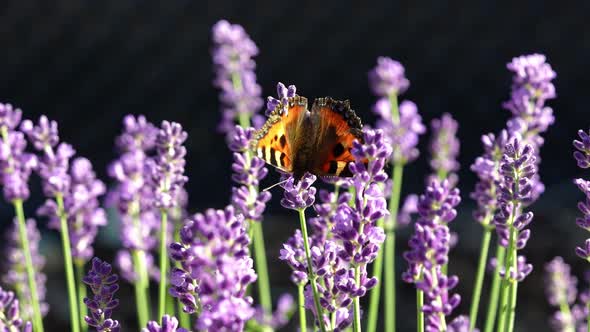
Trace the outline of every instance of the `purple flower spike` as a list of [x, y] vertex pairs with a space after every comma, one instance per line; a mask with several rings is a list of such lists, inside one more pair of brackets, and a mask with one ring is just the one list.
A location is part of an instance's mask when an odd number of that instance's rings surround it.
[[32, 171], [38, 167], [38, 159], [32, 154], [25, 152], [27, 144], [24, 134], [16, 130], [21, 120], [22, 113], [20, 109], [15, 109], [9, 104], [0, 104], [0, 180], [3, 187], [3, 192], [5, 200], [9, 202], [19, 199], [24, 200], [28, 199], [30, 195], [28, 184], [28, 180]]
[[475, 329], [471, 330], [469, 328], [470, 322], [469, 317], [461, 315], [462, 316], [457, 316], [454, 320], [447, 325], [447, 332], [479, 332], [479, 329]]
[[414, 226], [414, 233], [408, 243], [410, 250], [404, 252], [403, 256], [408, 263], [408, 268], [402, 275], [402, 279], [409, 283], [415, 283], [417, 288], [423, 291], [425, 295], [425, 300], [423, 310], [426, 314], [426, 331], [438, 331], [446, 324], [443, 320], [445, 316], [449, 316], [453, 310], [459, 305], [460, 299], [459, 294], [449, 294], [456, 285], [459, 279], [455, 276], [448, 276], [442, 272], [442, 266], [448, 262], [448, 254], [452, 243], [452, 239], [448, 224], [453, 221], [457, 214], [455, 208], [461, 202], [459, 189], [452, 187], [448, 180], [441, 181], [435, 178], [426, 189], [425, 193], [419, 197], [418, 208], [419, 217]]
[[[244, 116], [250, 118], [256, 115], [263, 105], [260, 86], [256, 83], [256, 76], [254, 71], [256, 64], [252, 58], [258, 54], [258, 49], [255, 44], [250, 38], [242, 26], [232, 24], [222, 19], [214, 25], [212, 29], [213, 48], [212, 57], [215, 68], [216, 76], [214, 80], [214, 85], [221, 90], [219, 96], [221, 102], [222, 118], [218, 128], [222, 133], [231, 134], [238, 119]], [[255, 117], [253, 122], [259, 122]]]
[[519, 208], [524, 204], [530, 203], [531, 199], [534, 177], [537, 171], [535, 152], [533, 147], [528, 144], [523, 146], [522, 142], [518, 137], [514, 137], [504, 148], [504, 154], [501, 161], [499, 169], [503, 180], [498, 185], [498, 196], [499, 208], [494, 218], [494, 221], [501, 246], [509, 247], [510, 227], [516, 228], [517, 244], [517, 249], [521, 249], [525, 246], [529, 236], [529, 231], [524, 228], [532, 221], [533, 216], [532, 212], [525, 212], [512, 216], [513, 213], [517, 213], [523, 209]]
[[190, 332], [183, 328], [178, 327], [179, 323], [176, 317], [167, 315], [162, 316], [162, 322], [161, 327], [157, 322], [153, 321], [148, 322], [147, 327], [140, 330], [143, 332]]
[[188, 313], [194, 313], [198, 307], [202, 309], [197, 321], [198, 329], [213, 331], [235, 331], [242, 330], [245, 322], [253, 316], [255, 312], [252, 306], [252, 298], [245, 295], [246, 289], [257, 277], [254, 271], [248, 248], [250, 241], [245, 228], [245, 222], [242, 215], [236, 214], [231, 206], [223, 210], [208, 210], [203, 214], [197, 214], [186, 220], [180, 232], [181, 242], [171, 243], [170, 248], [170, 257], [181, 264], [181, 268], [176, 268], [171, 271], [171, 285], [170, 294], [174, 297], [179, 298], [184, 305], [183, 310]]
[[[449, 174], [458, 171], [460, 166], [457, 159], [459, 153], [460, 145], [459, 139], [457, 137], [458, 124], [449, 113], [445, 113], [438, 119], [433, 119], [431, 123], [432, 133], [432, 138], [430, 144], [430, 153], [432, 157], [430, 164], [431, 167], [435, 173], [451, 178], [456, 176], [449, 176]], [[456, 180], [451, 181], [455, 182]]]
[[573, 143], [574, 147], [579, 151], [574, 151], [574, 157], [577, 161], [578, 167], [585, 169], [590, 167], [590, 136], [582, 130], [579, 130], [578, 133], [580, 140], [574, 140]]
[[154, 161], [151, 165], [152, 184], [155, 197], [154, 203], [156, 208], [169, 209], [178, 205], [182, 194], [182, 187], [188, 180], [184, 173], [186, 149], [183, 145], [188, 136], [180, 124], [173, 122], [163, 121], [160, 129], [156, 138], [156, 156]]
[[409, 86], [410, 82], [405, 76], [405, 69], [400, 63], [388, 57], [379, 57], [377, 60], [377, 65], [373, 70], [369, 72], [369, 81], [374, 94], [381, 97], [387, 97], [393, 94], [399, 95], [405, 92]]
[[[25, 260], [18, 230], [17, 220], [15, 219], [7, 234], [5, 251], [6, 267], [6, 273], [2, 276], [2, 281], [13, 289], [18, 289], [21, 296], [21, 317], [25, 320], [32, 320], [33, 316], [33, 307], [30, 301], [31, 297], [26, 270]], [[44, 317], [49, 310], [49, 305], [45, 302], [46, 292], [46, 283], [47, 279], [43, 271], [45, 264], [45, 259], [39, 252], [39, 244], [41, 236], [34, 219], [28, 219], [26, 223], [27, 233], [35, 277], [36, 283], [37, 294], [40, 306], [41, 313]]]
[[403, 101], [399, 106], [399, 118], [394, 118], [391, 111], [391, 103], [387, 98], [383, 98], [378, 101], [374, 107], [374, 112], [380, 117], [377, 121], [376, 127], [383, 130], [389, 145], [393, 146], [393, 151], [391, 159], [394, 164], [405, 164], [413, 161], [419, 156], [419, 152], [416, 147], [418, 143], [419, 135], [423, 134], [426, 130], [418, 111], [416, 104], [410, 101]]
[[[539, 54], [532, 54], [514, 58], [506, 67], [514, 73], [510, 99], [502, 105], [512, 113], [512, 117], [508, 120], [507, 125], [508, 132], [512, 136], [518, 135], [523, 138], [526, 144], [531, 144], [535, 149], [537, 155], [544, 142], [542, 135], [554, 122], [553, 110], [545, 105], [546, 101], [556, 97], [555, 88], [552, 81], [557, 75], [546, 61], [546, 56]], [[531, 196], [529, 204], [537, 200], [544, 190], [544, 186], [541, 181], [539, 175], [535, 174], [532, 180]], [[537, 157], [536, 165], [541, 159]]]
[[114, 294], [119, 288], [117, 283], [118, 279], [117, 275], [112, 273], [112, 266], [96, 257], [92, 261], [92, 268], [82, 280], [86, 284], [91, 288], [93, 294], [93, 298], [84, 298], [84, 302], [89, 309], [90, 315], [85, 317], [85, 321], [91, 326], [96, 328], [98, 332], [118, 332], [120, 329], [119, 321], [111, 319], [113, 309], [119, 305], [119, 300], [114, 298]]
[[292, 315], [296, 308], [296, 304], [293, 297], [290, 294], [286, 293], [280, 296], [277, 302], [277, 307], [274, 313], [265, 313], [262, 307], [258, 307], [256, 311], [255, 318], [258, 324], [265, 326], [271, 327], [273, 329], [279, 329], [285, 326], [289, 321], [289, 319]]
[[291, 276], [291, 280], [297, 285], [305, 285], [308, 280], [307, 264], [303, 240], [300, 230], [296, 230], [294, 235], [288, 239], [286, 243], [283, 244], [283, 249], [281, 249], [279, 259], [285, 261], [293, 270]]
[[316, 188], [312, 186], [316, 179], [316, 176], [307, 172], [297, 184], [294, 177], [290, 177], [285, 183], [281, 185], [284, 189], [284, 195], [281, 201], [281, 205], [286, 208], [295, 210], [304, 209], [314, 204], [315, 200]]
[[232, 195], [231, 200], [232, 204], [247, 220], [254, 221], [261, 221], [263, 213], [266, 207], [266, 203], [270, 200], [272, 194], [268, 191], [259, 192], [257, 189], [261, 180], [269, 173], [264, 161], [256, 156], [252, 156], [249, 150], [249, 146], [254, 134], [254, 128], [245, 129], [237, 125], [229, 139], [229, 147], [234, 153], [234, 162], [232, 165], [233, 174], [232, 179], [238, 186], [232, 188]]
[[277, 85], [277, 91], [278, 99], [271, 96], [267, 97], [266, 111], [265, 114], [268, 117], [273, 110], [281, 103], [283, 107], [281, 114], [287, 115], [288, 110], [288, 98], [294, 97], [296, 94], [296, 85], [291, 85], [287, 88], [283, 83], [279, 82]]
[[546, 277], [546, 293], [549, 303], [553, 306], [558, 307], [563, 304], [571, 305], [576, 301], [577, 293], [577, 278], [571, 275], [570, 266], [566, 263], [564, 261], [562, 257], [555, 257], [554, 259], [545, 265]]
[[2, 331], [17, 332], [32, 332], [32, 324], [29, 322], [24, 322], [20, 316], [19, 307], [19, 301], [16, 297], [12, 291], [6, 291], [0, 287], [0, 328]]

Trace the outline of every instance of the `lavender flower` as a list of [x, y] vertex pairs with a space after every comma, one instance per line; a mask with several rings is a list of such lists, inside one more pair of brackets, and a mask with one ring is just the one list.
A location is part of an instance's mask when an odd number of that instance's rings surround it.
[[296, 85], [289, 85], [288, 88], [282, 83], [280, 81], [277, 85], [277, 91], [278, 99], [271, 96], [267, 97], [266, 110], [265, 115], [268, 117], [273, 110], [279, 105], [283, 105], [282, 114], [286, 115], [288, 112], [288, 99], [296, 95]]
[[439, 178], [443, 179], [449, 177], [452, 182], [456, 182], [456, 174], [452, 174], [460, 169], [457, 159], [460, 147], [460, 143], [457, 137], [458, 124], [449, 113], [444, 113], [440, 119], [433, 119], [431, 123], [432, 132], [432, 136], [430, 144], [430, 153], [432, 157], [430, 162], [430, 166]]
[[[5, 271], [2, 281], [13, 289], [18, 290], [21, 297], [20, 305], [21, 313], [21, 317], [25, 320], [33, 320], [33, 310], [31, 300], [31, 295], [29, 287], [25, 264], [25, 259], [18, 231], [18, 225], [16, 219], [8, 231], [7, 235], [5, 251], [4, 251], [6, 260]], [[49, 309], [49, 305], [45, 302], [46, 292], [45, 284], [47, 279], [43, 271], [45, 264], [45, 258], [39, 253], [39, 244], [41, 237], [40, 233], [33, 218], [26, 221], [27, 233], [35, 277], [37, 294], [41, 312], [44, 317]]]
[[114, 294], [119, 288], [117, 283], [118, 279], [117, 275], [112, 273], [112, 266], [96, 257], [92, 261], [92, 268], [82, 280], [86, 284], [91, 288], [93, 294], [93, 298], [84, 298], [84, 302], [90, 311], [90, 316], [86, 316], [85, 319], [89, 326], [95, 327], [98, 332], [116, 332], [120, 330], [120, 326], [118, 321], [111, 318], [113, 309], [119, 305], [119, 300], [114, 298]]
[[410, 101], [403, 101], [399, 106], [399, 115], [392, 115], [391, 104], [387, 98], [381, 98], [375, 105], [373, 110], [379, 117], [376, 124], [376, 127], [383, 130], [388, 142], [393, 148], [391, 159], [394, 164], [405, 164], [413, 161], [420, 155], [417, 147], [419, 135], [423, 134], [426, 129], [418, 112], [417, 105]]
[[281, 200], [281, 204], [284, 208], [296, 210], [305, 209], [314, 204], [315, 200], [316, 188], [312, 186], [316, 179], [316, 176], [312, 174], [306, 173], [299, 182], [295, 183], [296, 181], [294, 177], [291, 177], [281, 185], [284, 189], [284, 196]]
[[293, 298], [290, 294], [286, 293], [280, 296], [277, 302], [277, 307], [274, 313], [269, 315], [260, 307], [256, 308], [255, 318], [258, 324], [265, 326], [271, 327], [273, 329], [279, 329], [287, 324], [295, 309], [296, 305]]
[[474, 190], [469, 196], [475, 200], [478, 206], [473, 217], [485, 227], [494, 227], [492, 220], [498, 206], [497, 196], [499, 191], [498, 186], [502, 180], [500, 172], [500, 163], [504, 149], [508, 141], [508, 132], [504, 130], [497, 136], [491, 134], [483, 135], [481, 139], [484, 147], [484, 154], [476, 159], [473, 165], [471, 165], [471, 169], [479, 178]]
[[245, 129], [237, 125], [231, 136], [229, 147], [234, 153], [234, 162], [232, 166], [233, 173], [232, 178], [239, 186], [232, 188], [232, 196], [231, 200], [232, 204], [247, 220], [254, 221], [261, 221], [266, 204], [270, 200], [271, 196], [269, 191], [258, 192], [259, 181], [266, 177], [268, 170], [265, 166], [265, 161], [255, 156], [251, 155], [249, 148], [250, 143], [253, 138], [254, 128]]
[[479, 332], [479, 330], [477, 329], [470, 330], [469, 326], [470, 322], [469, 317], [461, 315], [462, 316], [457, 316], [454, 320], [447, 325], [447, 332]]
[[24, 152], [27, 144], [24, 135], [20, 132], [15, 130], [18, 126], [21, 120], [22, 113], [20, 109], [15, 109], [9, 104], [0, 104], [0, 180], [3, 187], [3, 192], [5, 200], [10, 202], [19, 199], [24, 200], [28, 199], [30, 194], [28, 186], [28, 180], [32, 171], [37, 167], [38, 163], [37, 158], [32, 154]]
[[32, 325], [29, 321], [25, 322], [21, 319], [19, 312], [19, 302], [13, 292], [6, 291], [0, 287], [0, 330], [4, 331], [17, 332], [33, 332]]
[[248, 247], [250, 240], [246, 232], [243, 216], [235, 213], [233, 208], [229, 206], [224, 210], [208, 210], [203, 214], [198, 214], [187, 220], [180, 232], [181, 242], [177, 242], [170, 245], [170, 254], [173, 259], [181, 264], [181, 268], [174, 268], [171, 273], [171, 285], [170, 294], [174, 297], [179, 298], [184, 305], [183, 310], [188, 313], [194, 313], [198, 308], [202, 309], [197, 321], [197, 328], [210, 331], [241, 330], [245, 322], [253, 316], [252, 299], [245, 295], [247, 286], [256, 280], [256, 275], [252, 267], [253, 262], [249, 255]]
[[554, 306], [558, 306], [563, 303], [570, 305], [575, 302], [577, 295], [577, 278], [571, 275], [570, 266], [566, 263], [564, 261], [562, 257], [555, 257], [554, 259], [545, 265], [546, 277], [546, 293], [549, 303]]
[[504, 154], [500, 166], [500, 170], [503, 180], [498, 186], [499, 190], [498, 198], [499, 204], [498, 211], [494, 217], [494, 221], [500, 244], [505, 247], [509, 246], [510, 230], [514, 227], [516, 250], [523, 249], [530, 235], [530, 230], [524, 228], [532, 221], [533, 216], [533, 212], [520, 213], [522, 204], [530, 203], [533, 185], [533, 177], [537, 171], [535, 161], [534, 148], [530, 145], [522, 145], [522, 141], [517, 137], [511, 140], [504, 149]]
[[[574, 182], [585, 195], [585, 200], [578, 203], [578, 209], [582, 212], [583, 216], [576, 219], [576, 224], [581, 228], [590, 231], [590, 181], [579, 178], [574, 180]], [[584, 169], [590, 167], [588, 160], [590, 160], [590, 138], [583, 130], [579, 130], [578, 134], [581, 140], [574, 140], [574, 147], [578, 150], [574, 152], [574, 157], [576, 160], [579, 167]], [[576, 247], [576, 254], [580, 257], [590, 262], [590, 239], [587, 239], [583, 247]]]
[[187, 182], [187, 178], [183, 174], [184, 172], [186, 149], [183, 145], [188, 136], [180, 124], [173, 122], [163, 121], [160, 129], [156, 138], [156, 150], [157, 154], [154, 161], [150, 166], [152, 178], [152, 186], [155, 197], [154, 204], [154, 208], [165, 209], [169, 209], [178, 205], [180, 196], [182, 193], [182, 186]]
[[374, 94], [381, 97], [387, 97], [393, 94], [400, 94], [406, 91], [409, 86], [409, 81], [405, 76], [405, 69], [400, 63], [388, 57], [379, 57], [377, 60], [377, 65], [373, 70], [369, 72], [369, 81]]
[[[218, 127], [220, 131], [227, 134], [231, 134], [237, 119], [243, 127], [249, 126], [249, 119], [253, 117], [263, 105], [263, 101], [260, 96], [261, 88], [256, 82], [256, 76], [254, 71], [256, 64], [252, 58], [258, 54], [258, 49], [255, 44], [246, 33], [242, 26], [232, 24], [222, 19], [212, 27], [212, 36], [214, 45], [212, 53], [213, 63], [215, 67], [216, 75], [213, 84], [221, 90], [219, 96], [222, 106], [222, 119]], [[261, 123], [262, 117], [255, 118], [254, 123]]]
[[308, 270], [303, 239], [300, 230], [296, 230], [294, 235], [287, 240], [287, 242], [283, 244], [283, 247], [280, 251], [279, 259], [287, 262], [287, 263], [293, 270], [291, 277], [292, 282], [298, 285], [303, 285], [307, 284], [308, 278]]
[[[76, 158], [72, 162], [68, 175], [70, 183], [67, 192], [62, 193], [64, 201], [64, 209], [67, 219], [73, 258], [79, 261], [84, 262], [88, 261], [93, 255], [93, 250], [92, 245], [98, 232], [98, 227], [106, 226], [107, 222], [106, 213], [100, 206], [99, 199], [106, 191], [106, 187], [103, 182], [97, 179], [89, 160], [85, 158]], [[48, 227], [58, 230], [61, 228], [60, 221], [60, 213], [57, 205], [54, 200], [48, 199], [38, 210], [38, 215], [50, 217]]]
[[116, 185], [108, 194], [108, 204], [117, 208], [122, 225], [121, 234], [122, 245], [125, 249], [119, 251], [116, 256], [115, 264], [121, 273], [121, 277], [129, 282], [137, 281], [136, 268], [132, 261], [130, 251], [137, 250], [143, 251], [144, 262], [152, 279], [159, 281], [159, 270], [153, 263], [154, 259], [151, 252], [157, 244], [157, 235], [160, 225], [157, 212], [154, 208], [154, 194], [149, 184], [151, 180], [147, 171], [151, 159], [150, 155], [155, 146], [158, 133], [158, 129], [143, 116], [126, 115], [123, 121], [123, 130], [116, 140], [116, 146], [120, 153], [120, 157], [109, 165], [108, 172], [111, 177], [116, 180]]
[[[539, 54], [532, 54], [514, 58], [506, 67], [514, 73], [510, 100], [502, 105], [513, 114], [507, 123], [507, 128], [512, 137], [518, 134], [527, 143], [532, 145], [537, 155], [537, 165], [540, 161], [539, 149], [545, 141], [541, 136], [554, 122], [553, 110], [549, 107], [545, 106], [545, 102], [556, 97], [555, 88], [552, 81], [557, 75], [546, 61], [546, 56]], [[531, 202], [535, 202], [545, 189], [538, 174], [534, 174], [532, 181]]]
[[448, 293], [458, 284], [458, 279], [455, 275], [448, 277], [442, 270], [442, 266], [448, 262], [448, 254], [450, 247], [451, 237], [448, 225], [456, 216], [455, 208], [460, 202], [459, 190], [451, 186], [447, 180], [442, 181], [434, 180], [426, 189], [425, 193], [420, 196], [418, 206], [419, 217], [415, 224], [415, 231], [409, 241], [410, 250], [405, 252], [404, 257], [409, 265], [407, 271], [402, 274], [403, 280], [410, 283], [415, 283], [417, 288], [423, 291], [426, 296], [423, 311], [426, 315], [427, 330], [438, 330], [445, 325], [445, 316], [449, 316], [458, 305], [460, 301], [460, 295]]
[[153, 321], [148, 322], [147, 327], [140, 330], [143, 332], [190, 332], [183, 328], [178, 327], [179, 323], [176, 317], [167, 315], [162, 316], [162, 323], [161, 327], [157, 322]]

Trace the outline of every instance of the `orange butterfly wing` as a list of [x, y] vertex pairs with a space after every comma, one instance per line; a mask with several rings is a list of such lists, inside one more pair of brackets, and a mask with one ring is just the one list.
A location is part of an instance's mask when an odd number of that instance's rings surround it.
[[318, 148], [318, 158], [315, 163], [313, 172], [322, 176], [329, 176], [348, 177], [352, 175], [348, 167], [349, 163], [355, 160], [351, 152], [352, 145], [354, 140], [362, 140], [362, 124], [360, 119], [350, 107], [349, 101], [338, 101], [328, 97], [315, 99], [312, 109], [312, 116], [318, 121], [318, 125], [316, 141]]
[[252, 147], [258, 157], [262, 159], [269, 164], [285, 172], [289, 173], [293, 172], [293, 146], [295, 138], [296, 130], [307, 109], [307, 100], [305, 97], [295, 96], [289, 99], [288, 111], [286, 115], [281, 113], [283, 105], [279, 104], [272, 112], [263, 127], [255, 133], [255, 135]]

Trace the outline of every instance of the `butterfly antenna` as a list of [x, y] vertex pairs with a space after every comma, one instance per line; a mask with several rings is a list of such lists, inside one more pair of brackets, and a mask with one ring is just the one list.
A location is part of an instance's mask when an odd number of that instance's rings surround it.
[[264, 189], [263, 190], [263, 191], [267, 191], [279, 185], [280, 185], [285, 183], [290, 179], [288, 178], [284, 180], [274, 184]]

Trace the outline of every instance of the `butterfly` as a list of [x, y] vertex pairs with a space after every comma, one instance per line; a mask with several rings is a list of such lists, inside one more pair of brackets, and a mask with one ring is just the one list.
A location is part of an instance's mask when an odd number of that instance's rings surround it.
[[263, 127], [256, 132], [251, 146], [255, 154], [269, 164], [286, 173], [291, 173], [296, 180], [300, 180], [306, 172], [323, 177], [348, 177], [352, 176], [347, 164], [355, 160], [351, 152], [352, 145], [354, 140], [362, 140], [362, 124], [360, 119], [350, 107], [350, 101], [339, 101], [328, 97], [315, 99], [310, 112], [308, 108], [307, 98], [296, 95], [289, 98], [286, 104], [279, 103], [271, 113]]

